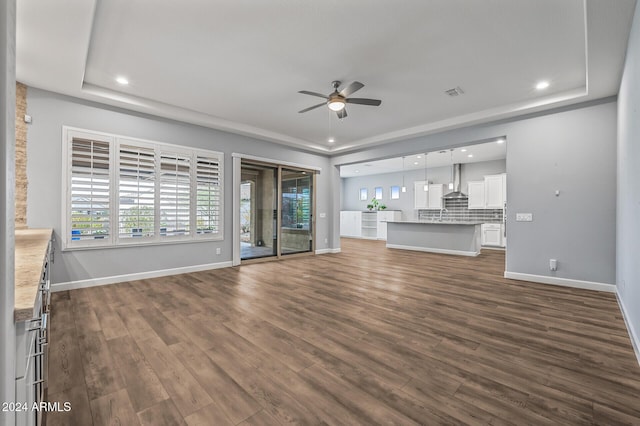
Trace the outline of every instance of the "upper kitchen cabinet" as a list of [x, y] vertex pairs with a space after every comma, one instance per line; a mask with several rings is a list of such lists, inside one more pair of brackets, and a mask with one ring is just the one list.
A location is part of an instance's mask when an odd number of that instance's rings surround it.
[[485, 208], [490, 209], [503, 209], [506, 198], [504, 193], [506, 189], [506, 174], [500, 174], [496, 175], [485, 176], [484, 180], [485, 186]]
[[428, 192], [424, 191], [424, 186], [426, 182], [424, 181], [414, 181], [414, 209], [427, 209], [429, 200], [428, 197]]
[[469, 181], [467, 190], [468, 200], [468, 209], [485, 209], [485, 185], [484, 181]]
[[429, 184], [428, 199], [428, 209], [439, 209], [443, 208], [443, 204], [444, 184]]
[[506, 201], [506, 174], [499, 174], [485, 176], [483, 181], [472, 181], [468, 182], [468, 209], [502, 209]]
[[414, 181], [414, 209], [441, 209], [443, 205], [442, 197], [444, 193], [444, 184], [429, 184], [429, 191], [424, 191], [425, 181]]

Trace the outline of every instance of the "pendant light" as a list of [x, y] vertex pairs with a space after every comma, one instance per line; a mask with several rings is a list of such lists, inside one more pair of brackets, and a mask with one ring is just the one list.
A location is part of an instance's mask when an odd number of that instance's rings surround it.
[[408, 192], [407, 191], [407, 189], [405, 185], [405, 172], [404, 174], [405, 166], [405, 158], [403, 155], [402, 160], [402, 168], [403, 172], [402, 179], [403, 180], [401, 190], [404, 193]]
[[424, 177], [425, 183], [423, 189], [426, 192], [430, 191], [429, 190], [429, 185], [427, 173], [427, 153], [425, 153], [424, 156]]
[[451, 162], [451, 179], [448, 185], [449, 190], [453, 190], [454, 189], [454, 185], [453, 166], [454, 166], [453, 159], [453, 153], [454, 149], [452, 149], [450, 150]]

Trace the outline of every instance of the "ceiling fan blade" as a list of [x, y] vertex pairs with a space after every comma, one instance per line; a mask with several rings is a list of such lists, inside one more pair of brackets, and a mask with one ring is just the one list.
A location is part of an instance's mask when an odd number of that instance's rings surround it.
[[339, 94], [344, 97], [347, 97], [352, 94], [364, 87], [364, 84], [361, 83], [357, 81], [355, 81], [340, 91]]
[[302, 113], [315, 109], [324, 105], [326, 105], [326, 102], [324, 102], [307, 108], [298, 112], [301, 113]]
[[336, 111], [336, 113], [339, 119], [342, 119], [347, 117], [347, 113], [346, 108], [343, 109], [339, 111]]
[[344, 101], [347, 103], [364, 105], [377, 106], [381, 105], [381, 100], [372, 99], [360, 98], [348, 98]]
[[306, 91], [305, 90], [297, 92], [299, 93], [314, 96], [320, 97], [326, 99], [328, 99], [328, 96], [316, 92]]

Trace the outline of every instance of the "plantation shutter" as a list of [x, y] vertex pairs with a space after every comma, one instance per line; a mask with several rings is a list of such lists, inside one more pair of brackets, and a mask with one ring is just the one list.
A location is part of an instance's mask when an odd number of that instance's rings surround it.
[[162, 151], [160, 155], [160, 237], [186, 236], [190, 235], [191, 186], [191, 155], [178, 153], [174, 152]]
[[155, 153], [153, 148], [121, 144], [119, 151], [119, 214], [118, 218], [119, 224], [119, 231], [118, 235], [120, 239], [138, 238], [151, 239], [155, 234], [155, 182], [156, 178], [155, 165]]
[[103, 240], [110, 238], [110, 163], [110, 143], [106, 142], [74, 137], [71, 142], [70, 199], [70, 215], [71, 241]]
[[197, 212], [196, 217], [197, 234], [218, 234], [222, 231], [221, 214], [222, 205], [221, 168], [220, 157], [211, 156], [197, 155], [196, 158], [197, 162], [196, 171], [197, 193], [196, 208]]

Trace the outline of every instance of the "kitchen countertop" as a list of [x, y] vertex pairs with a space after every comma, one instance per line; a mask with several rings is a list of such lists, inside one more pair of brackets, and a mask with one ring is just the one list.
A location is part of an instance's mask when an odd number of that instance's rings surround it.
[[474, 221], [441, 221], [419, 220], [402, 220], [398, 221], [386, 221], [389, 223], [396, 223], [403, 224], [401, 223], [414, 224], [425, 224], [448, 225], [480, 225], [486, 222]]
[[52, 235], [52, 229], [24, 229], [15, 231], [15, 298], [14, 321], [18, 322], [30, 319], [33, 315], [33, 311], [39, 288], [44, 260], [46, 255], [48, 244]]

